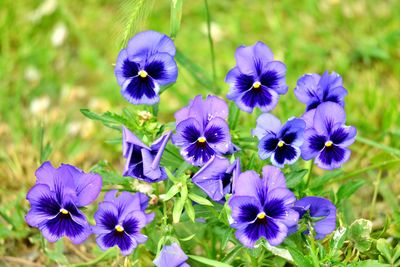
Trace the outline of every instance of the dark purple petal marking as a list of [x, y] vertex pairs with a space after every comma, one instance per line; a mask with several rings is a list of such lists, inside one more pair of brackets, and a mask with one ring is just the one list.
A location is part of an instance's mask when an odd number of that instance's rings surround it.
[[139, 67], [137, 63], [130, 61], [127, 59], [123, 62], [122, 71], [122, 75], [127, 78], [131, 78], [138, 75], [139, 69]]
[[253, 88], [247, 92], [243, 93], [242, 100], [245, 105], [250, 107], [254, 107], [258, 105], [262, 107], [270, 105], [272, 102], [272, 96], [268, 89], [266, 89], [261, 86], [261, 87], [257, 88]]
[[285, 132], [282, 136], [282, 141], [286, 142], [284, 143], [286, 144], [290, 144], [298, 138], [297, 133], [295, 132], [291, 132], [287, 133]]
[[274, 151], [277, 147], [279, 140], [278, 138], [269, 138], [271, 139], [266, 139], [263, 144], [263, 148], [267, 151]]
[[137, 100], [138, 100], [142, 99], [144, 95], [145, 96], [150, 99], [154, 98], [156, 96], [155, 87], [156, 87], [152, 78], [148, 76], [146, 77], [139, 77], [139, 76], [133, 78], [125, 90], [131, 97]]
[[289, 161], [295, 159], [295, 158], [297, 155], [296, 151], [291, 145], [283, 144], [284, 145], [280, 147], [278, 146], [275, 151], [274, 156], [276, 162], [282, 165], [285, 161], [285, 159]]
[[108, 247], [112, 247], [116, 245], [123, 251], [127, 251], [132, 245], [132, 241], [130, 237], [124, 232], [120, 232], [116, 230], [104, 235], [102, 238], [103, 238], [103, 243]]
[[203, 163], [208, 161], [215, 153], [215, 151], [206, 143], [208, 142], [202, 142], [196, 141], [196, 142], [192, 144], [186, 148], [187, 156], [188, 158], [192, 157], [194, 161], [195, 162], [199, 161], [203, 162]]
[[235, 88], [236, 88], [238, 92], [243, 93], [247, 91], [252, 88], [254, 81], [254, 77], [250, 76], [251, 75], [239, 74], [241, 75], [237, 76], [235, 84]]
[[103, 215], [100, 219], [100, 223], [105, 226], [106, 229], [110, 231], [114, 231], [115, 227], [118, 223], [118, 218], [110, 211], [105, 211]]
[[269, 201], [264, 205], [264, 211], [268, 217], [270, 217], [276, 219], [280, 219], [284, 217], [285, 215], [286, 209], [284, 204], [282, 200], [280, 199], [273, 199]]
[[272, 71], [268, 71], [266, 72], [265, 72], [261, 75], [260, 80], [261, 84], [267, 87], [272, 89], [278, 87], [279, 85], [279, 78], [276, 72]]
[[325, 143], [327, 140], [328, 139], [324, 136], [320, 135], [314, 135], [310, 137], [309, 144], [310, 149], [311, 149], [315, 151], [320, 151], [325, 147]]
[[70, 203], [63, 208], [69, 212], [66, 214], [59, 212], [59, 214], [54, 218], [46, 222], [45, 224], [51, 234], [60, 237], [65, 235], [71, 238], [77, 237], [77, 236], [81, 235], [84, 230], [84, 227], [73, 220], [71, 216], [72, 215], [76, 217], [80, 217], [81, 220], [83, 217], [72, 203]]
[[154, 79], [156, 80], [161, 79], [165, 79], [167, 75], [167, 71], [166, 73], [164, 62], [160, 61], [153, 61], [146, 65], [145, 69], [149, 76]]
[[43, 195], [39, 200], [36, 205], [32, 206], [32, 210], [34, 210], [39, 213], [46, 215], [56, 216], [59, 212], [61, 207], [57, 200], [52, 197], [48, 195]]
[[254, 205], [249, 204], [245, 204], [240, 207], [241, 212], [240, 213], [237, 219], [238, 222], [241, 223], [247, 223], [252, 222], [256, 219], [259, 212], [260, 212], [258, 207]]
[[182, 134], [183, 138], [187, 140], [189, 142], [187, 143], [192, 143], [197, 142], [198, 138], [202, 136], [201, 135], [198, 129], [193, 125], [189, 125], [183, 130]]
[[330, 137], [330, 140], [335, 144], [340, 144], [346, 140], [349, 134], [346, 130], [345, 128], [341, 127], [333, 131], [333, 132]]
[[136, 220], [132, 218], [129, 218], [124, 221], [122, 225], [126, 233], [130, 235], [133, 235], [139, 232], [139, 222]]
[[326, 147], [322, 150], [319, 156], [319, 157], [321, 161], [322, 162], [327, 165], [331, 165], [334, 162], [339, 162], [343, 161], [345, 154], [345, 150], [339, 146], [333, 145], [332, 146]]
[[224, 140], [225, 139], [225, 135], [223, 130], [219, 127], [215, 125], [213, 125], [213, 126], [207, 129], [204, 135], [207, 141], [207, 142], [212, 144], [214, 143], [218, 143]]

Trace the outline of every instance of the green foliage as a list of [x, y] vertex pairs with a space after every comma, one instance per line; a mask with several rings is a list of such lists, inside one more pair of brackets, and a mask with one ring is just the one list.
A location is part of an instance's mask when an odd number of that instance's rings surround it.
[[370, 235], [372, 231], [372, 222], [368, 220], [362, 219], [358, 219], [350, 225], [349, 232], [349, 237], [352, 241], [357, 249], [361, 252], [364, 252], [369, 250], [371, 246], [372, 242]]

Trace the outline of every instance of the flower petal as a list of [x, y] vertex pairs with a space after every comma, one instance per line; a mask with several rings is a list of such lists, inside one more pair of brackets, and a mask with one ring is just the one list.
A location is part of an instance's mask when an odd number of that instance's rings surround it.
[[262, 113], [257, 119], [257, 121], [256, 128], [252, 130], [252, 134], [253, 136], [257, 136], [260, 141], [265, 135], [272, 133], [276, 135], [280, 130], [281, 128], [281, 123], [279, 119], [273, 115], [268, 113]]
[[144, 78], [137, 76], [130, 79], [126, 80], [122, 86], [121, 93], [126, 100], [135, 105], [143, 104], [148, 105], [152, 105], [159, 102], [159, 97], [158, 93], [160, 88], [158, 83], [154, 79], [149, 76]]
[[338, 104], [331, 102], [326, 102], [321, 104], [320, 104], [316, 110], [314, 117], [313, 126], [318, 133], [328, 136], [331, 134], [333, 129], [344, 124], [346, 119], [346, 115], [344, 109]]
[[298, 100], [303, 103], [307, 105], [309, 105], [314, 102], [318, 102], [319, 103], [323, 96], [323, 92], [319, 90], [318, 89], [318, 83], [321, 77], [317, 74], [306, 74], [301, 77], [297, 80], [297, 85], [294, 90], [294, 93]]
[[228, 168], [230, 164], [228, 160], [222, 157], [217, 156], [213, 156], [192, 178], [193, 183], [199, 187], [205, 192], [206, 192], [209, 197], [216, 201], [220, 200], [224, 197], [223, 186], [221, 178], [226, 173]]
[[263, 42], [258, 42], [252, 46], [240, 46], [236, 51], [235, 56], [237, 65], [240, 70], [243, 74], [257, 74], [262, 67], [262, 64], [273, 60], [273, 54], [271, 50]]
[[205, 129], [204, 136], [206, 139], [206, 141], [212, 149], [222, 154], [228, 152], [230, 147], [231, 141], [229, 130], [229, 127], [225, 120], [221, 118], [217, 117], [209, 121]]
[[315, 162], [320, 168], [328, 170], [339, 168], [350, 158], [351, 153], [349, 149], [340, 147], [335, 145], [334, 145], [330, 147], [325, 147], [316, 158]]
[[278, 188], [283, 187], [281, 188], [286, 188], [286, 181], [284, 175], [280, 169], [276, 167], [267, 165], [262, 168], [262, 170], [263, 182], [265, 187], [268, 188], [269, 191]]
[[281, 147], [277, 147], [273, 154], [272, 155], [271, 160], [272, 164], [280, 168], [283, 168], [285, 164], [292, 164], [297, 161], [300, 156], [301, 152], [299, 148], [295, 146], [285, 144]]
[[176, 82], [178, 74], [178, 70], [174, 57], [166, 53], [158, 53], [153, 55], [147, 59], [146, 64], [144, 68], [150, 77], [154, 79], [160, 86], [164, 86]]
[[118, 55], [114, 71], [117, 81], [120, 86], [122, 86], [126, 80], [133, 77], [138, 75], [139, 70], [139, 66], [140, 65], [135, 62], [129, 60], [127, 51], [126, 49], [122, 49]]
[[238, 98], [235, 101], [239, 108], [246, 112], [251, 113], [255, 107], [259, 107], [262, 112], [268, 112], [272, 110], [276, 105], [280, 96], [273, 90], [269, 89], [265, 86], [261, 86], [260, 89], [252, 89], [244, 93]]
[[180, 122], [176, 127], [176, 134], [174, 134], [172, 138], [172, 143], [173, 141], [174, 145], [182, 147], [183, 146], [187, 146], [196, 142], [197, 142], [198, 138], [202, 136], [202, 128], [198, 121], [193, 118], [189, 118], [185, 120]]
[[127, 51], [130, 59], [132, 60], [136, 58], [141, 58], [142, 55], [150, 56], [157, 53], [167, 53], [172, 56], [174, 56], [176, 52], [175, 46], [173, 42], [169, 37], [164, 34], [154, 31], [150, 30], [148, 31], [144, 31], [137, 34], [131, 39], [129, 41], [127, 47]]
[[325, 143], [327, 140], [326, 136], [320, 135], [312, 128], [308, 129], [304, 132], [304, 142], [302, 146], [301, 147], [301, 155], [304, 160], [309, 160], [316, 157], [321, 150], [325, 147]]
[[164, 245], [159, 255], [153, 262], [157, 267], [181, 267], [188, 259], [188, 257], [177, 243], [174, 243], [170, 245]]
[[269, 88], [274, 90], [279, 94], [286, 94], [288, 90], [288, 86], [286, 84], [286, 65], [283, 63], [279, 61], [269, 61], [265, 66], [262, 71], [263, 72], [260, 78], [260, 80], [261, 84]]

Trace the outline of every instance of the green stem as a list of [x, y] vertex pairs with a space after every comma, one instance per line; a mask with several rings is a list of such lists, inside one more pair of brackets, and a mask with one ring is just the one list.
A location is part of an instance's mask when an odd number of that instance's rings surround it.
[[396, 159], [394, 160], [390, 160], [381, 162], [370, 166], [363, 169], [358, 170], [351, 172], [346, 175], [341, 176], [335, 179], [331, 179], [331, 180], [327, 182], [330, 184], [337, 182], [343, 181], [354, 177], [365, 172], [376, 169], [379, 169], [388, 165], [400, 163], [400, 159]]
[[112, 252], [115, 250], [113, 249], [109, 249], [111, 250], [108, 250], [99, 256], [99, 257], [92, 260], [84, 263], [80, 263], [71, 265], [73, 267], [90, 266], [94, 266], [98, 263], [100, 262]]
[[218, 91], [220, 91], [217, 85], [216, 70], [215, 56], [214, 45], [211, 32], [211, 19], [209, 10], [208, 1], [206, 0], [204, 0], [206, 14], [207, 26], [207, 30], [208, 40], [210, 48], [211, 58], [212, 71], [214, 88], [216, 94], [221, 93]]
[[374, 213], [375, 207], [375, 206], [377, 198], [379, 187], [381, 179], [382, 172], [380, 169], [376, 180], [374, 184], [374, 191], [372, 200], [370, 210], [370, 218], [371, 220]]
[[310, 160], [307, 162], [307, 166], [308, 172], [305, 179], [306, 179], [306, 188], [308, 188], [311, 180], [311, 176], [314, 163], [314, 160]]

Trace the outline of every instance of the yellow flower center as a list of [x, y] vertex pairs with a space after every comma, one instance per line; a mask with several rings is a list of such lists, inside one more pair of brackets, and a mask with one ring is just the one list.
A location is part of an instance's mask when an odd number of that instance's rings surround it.
[[148, 75], [148, 73], [144, 70], [140, 70], [138, 73], [139, 76], [143, 78], [147, 77]]
[[124, 230], [124, 228], [120, 225], [116, 225], [115, 228], [115, 230], [119, 232], [123, 232]]
[[261, 83], [258, 81], [253, 83], [253, 88], [255, 88], [256, 89], [261, 87]]
[[333, 142], [331, 141], [326, 141], [325, 144], [326, 147], [331, 147], [333, 144]]
[[266, 216], [265, 212], [262, 212], [258, 214], [257, 217], [259, 219], [264, 219]]
[[281, 147], [285, 144], [284, 141], [280, 140], [277, 145], [279, 147]]
[[199, 137], [198, 140], [198, 142], [202, 143], [206, 142], [206, 138], [204, 137]]
[[61, 207], [60, 212], [65, 215], [69, 213], [68, 210], [67, 210], [63, 208], [62, 209]]

